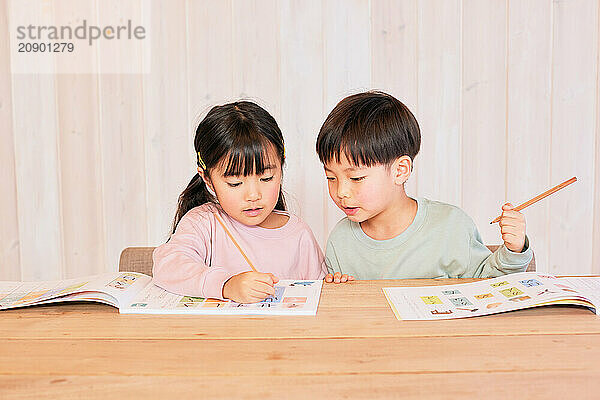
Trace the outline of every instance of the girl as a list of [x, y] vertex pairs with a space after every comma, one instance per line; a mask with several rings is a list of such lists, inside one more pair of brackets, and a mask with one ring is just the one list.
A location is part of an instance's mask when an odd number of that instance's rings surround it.
[[197, 127], [194, 144], [197, 156], [198, 172], [180, 196], [173, 226], [173, 233], [168, 242], [156, 248], [153, 254], [153, 270], [154, 282], [166, 290], [184, 295], [228, 299], [241, 303], [259, 302], [274, 293], [274, 284], [280, 279], [322, 279], [326, 272], [323, 255], [309, 227], [296, 216], [287, 213], [281, 188], [282, 170], [284, 162], [284, 143], [281, 131], [273, 117], [261, 107], [251, 102], [241, 101], [212, 108]]

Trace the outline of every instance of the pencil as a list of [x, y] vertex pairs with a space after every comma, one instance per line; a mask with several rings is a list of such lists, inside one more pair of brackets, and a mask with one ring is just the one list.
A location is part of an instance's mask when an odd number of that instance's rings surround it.
[[249, 259], [244, 252], [241, 247], [234, 238], [233, 236], [227, 228], [224, 223], [219, 216], [215, 213], [214, 215], [225, 231], [236, 247], [237, 247], [241, 254], [254, 272], [258, 272], [257, 270]]
[[[533, 204], [554, 193], [573, 183], [577, 181], [577, 177], [573, 177], [566, 181], [565, 181], [560, 184], [525, 202], [518, 206], [513, 209], [515, 211], [519, 211]], [[490, 223], [491, 224], [499, 222], [502, 216], [499, 216]]]

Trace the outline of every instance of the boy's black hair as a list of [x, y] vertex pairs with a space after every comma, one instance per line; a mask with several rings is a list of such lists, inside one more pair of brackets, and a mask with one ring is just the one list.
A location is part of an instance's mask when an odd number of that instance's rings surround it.
[[421, 139], [419, 126], [414, 116], [404, 104], [389, 94], [379, 91], [369, 91], [349, 96], [340, 101], [327, 117], [321, 128], [317, 139], [316, 148], [320, 161], [324, 164], [334, 161], [339, 162], [342, 154], [346, 156], [350, 162], [358, 166], [372, 166], [378, 164], [388, 165], [401, 156], [409, 156], [413, 161], [419, 151]]

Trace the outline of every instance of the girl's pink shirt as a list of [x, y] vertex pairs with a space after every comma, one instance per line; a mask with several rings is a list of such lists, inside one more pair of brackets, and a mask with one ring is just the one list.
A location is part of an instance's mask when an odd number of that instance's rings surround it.
[[268, 229], [256, 226], [247, 226], [231, 218], [213, 203], [207, 203], [189, 210], [180, 221], [175, 232], [168, 242], [156, 248], [153, 254], [153, 279], [155, 284], [171, 292], [183, 295], [222, 299], [223, 284], [231, 277], [243, 272], [252, 270], [237, 248], [216, 219], [215, 214], [219, 215], [222, 220], [255, 267], [259, 272], [272, 273], [279, 279], [322, 279], [327, 272], [323, 254], [308, 225], [295, 215], [283, 212], [277, 212], [289, 216], [288, 222], [280, 228]]

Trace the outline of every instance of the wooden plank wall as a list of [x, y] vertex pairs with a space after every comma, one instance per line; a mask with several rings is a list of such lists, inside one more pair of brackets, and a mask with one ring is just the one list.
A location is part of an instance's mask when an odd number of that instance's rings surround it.
[[[117, 270], [119, 252], [127, 246], [158, 245], [166, 240], [179, 193], [195, 173], [193, 144], [194, 126], [211, 106], [238, 98], [253, 99], [268, 109], [278, 121], [286, 139], [285, 189], [290, 207], [308, 222], [321, 244], [342, 214], [329, 200], [322, 168], [314, 152], [314, 139], [326, 115], [343, 96], [371, 88], [385, 90], [405, 102], [419, 119], [424, 140], [407, 188], [412, 196], [423, 196], [461, 206], [476, 222], [486, 243], [500, 242], [497, 226], [488, 225], [504, 201], [520, 202], [576, 174], [579, 183], [526, 211], [528, 230], [540, 270], [561, 274], [600, 274], [600, 167], [599, 0], [498, 0], [306, 0], [207, 0], [13, 1], [0, 1], [0, 186], [0, 279], [50, 279]], [[133, 67], [148, 73], [11, 74], [11, 59], [15, 37], [14, 21], [25, 15], [34, 24], [65, 24], [83, 17], [100, 25], [128, 19], [143, 21], [149, 34], [135, 51]], [[95, 52], [75, 60], [84, 71], [105, 71], [131, 55], [108, 49], [99, 41]], [[59, 57], [49, 70], [62, 71]]]

